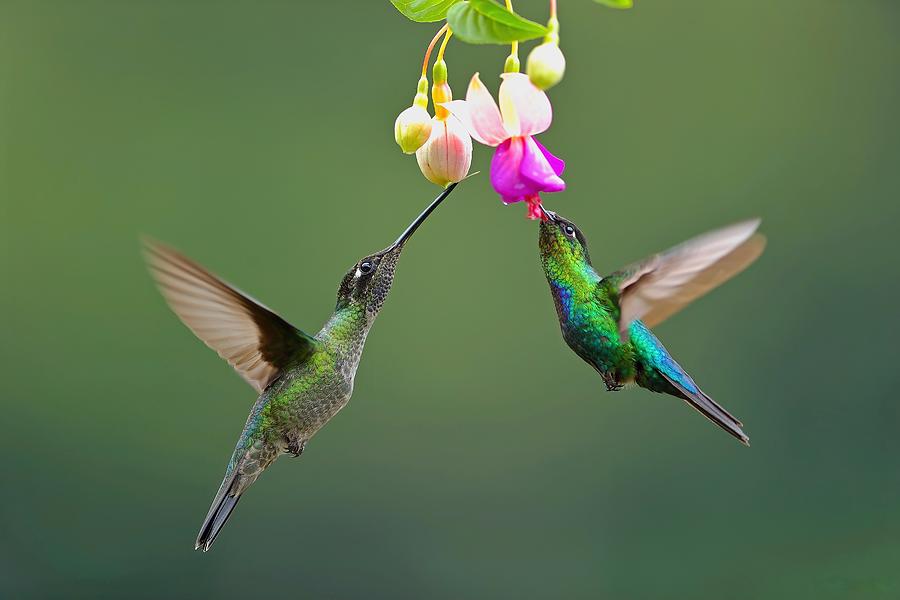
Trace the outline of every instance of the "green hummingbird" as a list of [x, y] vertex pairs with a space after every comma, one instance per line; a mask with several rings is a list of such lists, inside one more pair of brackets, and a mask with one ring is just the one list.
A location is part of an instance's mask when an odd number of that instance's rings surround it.
[[750, 440], [741, 428], [742, 423], [701, 390], [649, 329], [749, 266], [763, 251], [766, 239], [756, 232], [761, 220], [748, 220], [704, 234], [604, 277], [599, 275], [592, 265], [584, 235], [572, 222], [545, 209], [538, 233], [541, 262], [553, 297], [563, 337], [570, 348], [600, 374], [608, 390], [615, 391], [632, 382], [649, 390], [681, 398], [707, 418], [746, 445]]
[[189, 329], [230, 364], [259, 394], [226, 468], [225, 475], [196, 539], [195, 549], [208, 551], [243, 494], [281, 454], [300, 456], [311, 437], [349, 402], [353, 389], [355, 376], [366, 338], [391, 288], [398, 259], [406, 242], [430, 214], [456, 188], [455, 183], [445, 189], [409, 226], [394, 243], [382, 251], [363, 257], [344, 275], [338, 291], [335, 312], [316, 335], [306, 334], [272, 311], [176, 251], [156, 242], [145, 241], [145, 255], [151, 272], [170, 307]]

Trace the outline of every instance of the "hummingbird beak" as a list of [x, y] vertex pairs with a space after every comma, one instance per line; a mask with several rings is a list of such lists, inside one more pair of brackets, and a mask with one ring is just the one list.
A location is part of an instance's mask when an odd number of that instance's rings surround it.
[[458, 183], [453, 183], [444, 190], [407, 228], [387, 250], [389, 252], [401, 249], [406, 242], [418, 228], [444, 199], [454, 190]]
[[544, 217], [549, 221], [554, 222], [556, 221], [556, 214], [551, 211], [546, 210], [543, 206], [544, 205], [539, 205], [540, 208]]

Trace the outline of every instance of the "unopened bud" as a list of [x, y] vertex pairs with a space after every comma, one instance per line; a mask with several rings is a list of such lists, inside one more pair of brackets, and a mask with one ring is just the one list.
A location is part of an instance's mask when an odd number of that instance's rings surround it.
[[565, 71], [565, 58], [557, 43], [548, 41], [534, 48], [529, 55], [527, 60], [526, 71], [532, 83], [537, 87], [543, 90], [547, 90], [561, 81]]
[[435, 117], [432, 121], [432, 128], [431, 135], [425, 144], [416, 151], [416, 158], [423, 175], [431, 182], [443, 187], [466, 178], [470, 167], [472, 156], [472, 144], [470, 136], [462, 122], [453, 117], [445, 119]]
[[426, 109], [414, 104], [400, 113], [395, 122], [395, 140], [405, 154], [412, 154], [428, 141], [432, 130], [432, 120]]
[[505, 60], [503, 72], [506, 73], [520, 73], [520, 61], [517, 53], [511, 53]]
[[446, 119], [450, 113], [440, 105], [452, 101], [452, 93], [449, 85], [447, 82], [447, 66], [443, 59], [435, 62], [433, 69], [433, 76], [434, 82], [432, 86], [432, 97], [435, 107], [435, 116], [439, 119]]
[[549, 89], [561, 81], [565, 71], [565, 58], [559, 47], [559, 22], [554, 16], [548, 22], [548, 33], [543, 43], [532, 50], [527, 59], [526, 72], [534, 85], [543, 90]]

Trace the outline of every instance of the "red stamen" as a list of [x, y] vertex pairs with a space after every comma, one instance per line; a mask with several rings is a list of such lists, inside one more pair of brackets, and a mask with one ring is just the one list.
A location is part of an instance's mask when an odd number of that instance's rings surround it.
[[536, 194], [525, 199], [528, 205], [527, 218], [533, 220], [546, 220], [547, 217], [541, 206], [541, 199], [539, 195]]

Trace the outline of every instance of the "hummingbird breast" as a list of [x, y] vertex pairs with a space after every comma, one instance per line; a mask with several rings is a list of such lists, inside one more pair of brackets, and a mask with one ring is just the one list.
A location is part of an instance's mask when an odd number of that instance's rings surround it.
[[595, 301], [574, 304], [565, 318], [560, 318], [561, 328], [564, 339], [571, 349], [600, 373], [609, 389], [617, 389], [634, 378], [635, 371], [634, 360], [634, 351], [630, 342], [622, 343], [618, 330], [617, 322], [606, 307]]
[[543, 257], [545, 271], [557, 312], [563, 338], [571, 349], [600, 373], [609, 389], [617, 389], [634, 378], [634, 349], [630, 342], [623, 343], [618, 332], [618, 325], [610, 300], [597, 288], [603, 279], [587, 264], [575, 265]]
[[271, 442], [286, 447], [293, 444], [306, 442], [347, 404], [352, 394], [355, 374], [355, 365], [349, 369], [344, 363], [346, 358], [324, 349], [312, 355], [302, 364], [290, 369], [278, 379], [260, 396], [259, 403], [263, 403], [263, 422], [266, 429], [265, 435]]

